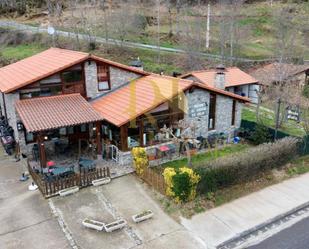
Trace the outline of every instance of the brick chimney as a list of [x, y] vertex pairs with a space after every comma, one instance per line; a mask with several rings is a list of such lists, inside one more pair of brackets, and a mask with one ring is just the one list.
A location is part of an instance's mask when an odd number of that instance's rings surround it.
[[225, 88], [225, 70], [226, 72], [224, 65], [221, 64], [217, 66], [215, 70], [216, 72], [215, 76], [214, 87], [224, 90]]

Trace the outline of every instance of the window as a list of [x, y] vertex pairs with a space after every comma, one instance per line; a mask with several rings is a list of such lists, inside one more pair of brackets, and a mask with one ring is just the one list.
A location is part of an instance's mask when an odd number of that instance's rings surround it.
[[209, 109], [209, 116], [208, 129], [210, 130], [214, 130], [215, 128], [216, 111], [216, 95], [212, 93], [210, 94]]
[[103, 91], [110, 90], [110, 84], [109, 75], [108, 66], [106, 65], [99, 65], [97, 66], [98, 84], [98, 89], [99, 91]]
[[65, 83], [74, 83], [78, 82], [78, 83], [82, 81], [82, 70], [73, 70], [75, 71], [71, 71], [63, 72], [62, 75], [63, 79]]
[[233, 100], [232, 111], [232, 118], [231, 125], [234, 126], [235, 125], [236, 113], [236, 100]]

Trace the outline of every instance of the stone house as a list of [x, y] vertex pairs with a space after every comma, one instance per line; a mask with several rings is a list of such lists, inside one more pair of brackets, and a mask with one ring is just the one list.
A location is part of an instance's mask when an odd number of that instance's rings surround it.
[[227, 91], [246, 97], [250, 99], [252, 103], [258, 103], [258, 92], [260, 89], [260, 85], [258, 80], [236, 67], [230, 67], [226, 68], [220, 64], [217, 68], [209, 69], [208, 70], [194, 71], [180, 76], [181, 78], [188, 79], [202, 83], [210, 86], [214, 86], [217, 72], [219, 70], [223, 71], [225, 75], [225, 80], [222, 85], [216, 86]]
[[294, 84], [301, 87], [308, 85], [309, 81], [309, 65], [303, 64], [305, 65], [300, 65], [283, 63], [279, 63], [275, 62], [276, 63], [271, 63], [258, 68], [252, 69], [249, 73], [259, 80], [262, 84], [266, 86], [270, 86], [279, 82]]
[[248, 98], [233, 93], [218, 87], [225, 79], [225, 72], [216, 72], [215, 84], [211, 86], [190, 80], [183, 79], [153, 74], [135, 68], [111, 61], [86, 53], [55, 48], [51, 48], [38, 54], [7, 66], [0, 68], [1, 113], [13, 128], [15, 136], [22, 153], [29, 154], [37, 144], [41, 166], [45, 167], [48, 159], [46, 152], [59, 139], [66, 139], [69, 144], [76, 144], [82, 139], [88, 140], [96, 148], [98, 156], [103, 154], [106, 145], [111, 146], [116, 149], [119, 161], [125, 163], [128, 155], [131, 148], [135, 146], [153, 146], [163, 141], [158, 138], [160, 129], [164, 126], [173, 126], [179, 119], [193, 120], [199, 124], [195, 135], [206, 137], [213, 132], [231, 133], [240, 126], [242, 104], [249, 102]]

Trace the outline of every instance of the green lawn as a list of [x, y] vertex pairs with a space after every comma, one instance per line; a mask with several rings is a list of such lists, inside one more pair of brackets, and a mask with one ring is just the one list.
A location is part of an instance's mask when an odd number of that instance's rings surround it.
[[27, 57], [31, 56], [42, 51], [46, 49], [47, 48], [43, 46], [36, 43], [31, 43], [33, 44], [25, 44], [14, 46], [9, 46], [1, 48], [0, 49], [0, 56], [8, 60], [20, 60]]
[[[208, 161], [216, 159], [216, 158], [225, 156], [234, 153], [242, 151], [249, 148], [251, 146], [247, 144], [233, 144], [231, 145], [227, 145], [224, 147], [220, 149], [212, 149], [206, 152], [201, 154], [197, 154], [192, 156], [192, 162], [193, 166], [204, 161]], [[167, 167], [179, 168], [180, 167], [187, 166], [187, 158], [184, 158], [184, 159], [173, 161], [160, 165], [160, 168], [163, 169]]]
[[[303, 129], [300, 124], [292, 120], [287, 120], [289, 121], [284, 122], [282, 126], [279, 130], [289, 134], [293, 136], [297, 136], [301, 137], [305, 135], [305, 133]], [[275, 128], [275, 115], [274, 113], [270, 111], [266, 111], [265, 109], [261, 109], [260, 112], [260, 118], [263, 125], [273, 128]], [[256, 122], [256, 116], [255, 107], [244, 107], [242, 113], [242, 119], [245, 120]]]

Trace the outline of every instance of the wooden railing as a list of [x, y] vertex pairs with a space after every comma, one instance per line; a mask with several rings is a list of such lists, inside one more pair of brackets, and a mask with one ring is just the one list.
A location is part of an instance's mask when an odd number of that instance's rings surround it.
[[45, 198], [48, 198], [57, 195], [59, 191], [67, 188], [77, 186], [81, 188], [86, 187], [92, 185], [92, 181], [101, 178], [110, 177], [110, 172], [108, 167], [102, 168], [98, 168], [92, 171], [87, 171], [85, 170], [78, 174], [74, 174], [70, 176], [60, 177], [54, 177], [50, 180], [45, 179], [43, 175], [34, 171], [28, 163], [28, 169], [31, 176], [34, 181]]
[[151, 186], [157, 191], [164, 195], [165, 195], [166, 191], [166, 186], [163, 175], [161, 174], [160, 174], [151, 168], [149, 167], [147, 168], [146, 168], [141, 176], [141, 179]]

